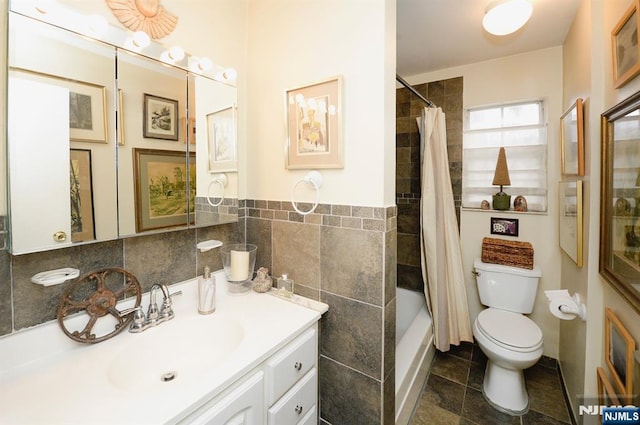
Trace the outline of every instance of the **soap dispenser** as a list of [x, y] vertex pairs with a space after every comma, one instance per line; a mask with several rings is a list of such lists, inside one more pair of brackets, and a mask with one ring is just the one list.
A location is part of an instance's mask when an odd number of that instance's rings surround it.
[[281, 277], [277, 279], [277, 283], [278, 293], [280, 295], [288, 298], [292, 297], [294, 290], [294, 281], [288, 278], [288, 275], [284, 272]]
[[205, 266], [203, 275], [199, 277], [198, 284], [198, 312], [201, 314], [210, 314], [214, 312], [216, 308], [216, 284], [215, 277], [211, 275], [209, 267]]

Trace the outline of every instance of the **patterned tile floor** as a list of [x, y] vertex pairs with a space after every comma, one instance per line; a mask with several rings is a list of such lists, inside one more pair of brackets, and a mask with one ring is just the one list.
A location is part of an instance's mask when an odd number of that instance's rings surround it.
[[510, 416], [496, 410], [485, 400], [481, 390], [486, 362], [486, 357], [477, 345], [464, 343], [446, 353], [437, 352], [431, 367], [424, 390], [413, 414], [410, 425], [488, 425], [495, 424], [534, 425], [551, 425], [572, 424], [566, 404], [556, 360], [544, 357], [530, 369], [525, 370], [525, 379], [530, 399], [530, 411], [521, 417]]

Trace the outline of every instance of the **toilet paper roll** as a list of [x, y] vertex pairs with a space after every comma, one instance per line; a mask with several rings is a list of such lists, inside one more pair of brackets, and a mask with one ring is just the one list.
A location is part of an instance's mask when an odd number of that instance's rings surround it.
[[[562, 320], [573, 320], [578, 314], [579, 308], [575, 301], [571, 298], [559, 298], [551, 299], [549, 303], [549, 308], [552, 314], [556, 317]], [[561, 310], [576, 312], [577, 313], [566, 313]]]

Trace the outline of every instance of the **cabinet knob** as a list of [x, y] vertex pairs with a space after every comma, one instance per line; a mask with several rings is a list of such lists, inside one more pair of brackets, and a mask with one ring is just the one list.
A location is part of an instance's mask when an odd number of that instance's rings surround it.
[[299, 405], [296, 405], [295, 409], [294, 409], [297, 414], [301, 414], [303, 410], [303, 407]]
[[298, 371], [300, 371], [302, 368], [302, 363], [300, 362], [296, 362], [294, 366], [294, 368]]
[[58, 231], [53, 234], [53, 240], [57, 242], [62, 242], [66, 240], [67, 236], [67, 234], [63, 231]]

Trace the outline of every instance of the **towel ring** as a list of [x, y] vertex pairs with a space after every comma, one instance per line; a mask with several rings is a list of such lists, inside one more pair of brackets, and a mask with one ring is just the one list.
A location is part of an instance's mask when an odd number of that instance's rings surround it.
[[[228, 182], [227, 176], [223, 173], [219, 174], [213, 176], [211, 181], [208, 186], [206, 199], [209, 204], [214, 207], [220, 206], [224, 200], [224, 194], [225, 188]], [[220, 201], [217, 203], [212, 202], [210, 194], [213, 184], [218, 184], [220, 187], [222, 192]]]
[[[316, 207], [318, 206], [320, 195], [320, 187], [322, 186], [323, 180], [322, 175], [317, 171], [310, 171], [305, 177], [297, 181], [294, 185], [292, 189], [291, 196], [291, 202], [293, 207], [296, 212], [302, 215], [307, 215], [315, 211]], [[295, 191], [298, 185], [303, 182], [309, 184], [315, 189], [316, 193], [316, 200], [314, 204], [309, 211], [304, 212], [299, 209], [296, 204], [294, 200], [294, 195]]]

